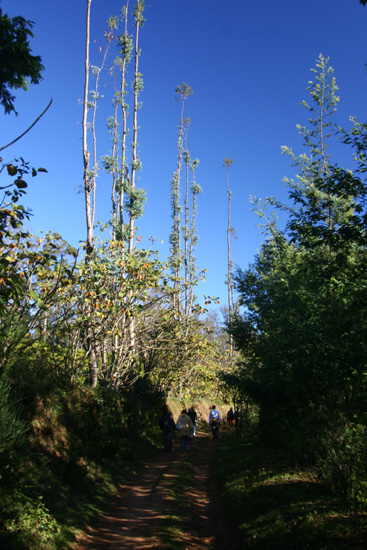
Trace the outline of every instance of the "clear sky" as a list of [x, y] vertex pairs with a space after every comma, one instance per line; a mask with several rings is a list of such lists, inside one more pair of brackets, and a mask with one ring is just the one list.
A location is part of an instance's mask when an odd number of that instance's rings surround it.
[[[288, 195], [282, 177], [293, 175], [287, 158], [281, 155], [281, 145], [291, 146], [297, 154], [303, 152], [295, 124], [306, 124], [308, 113], [299, 103], [309, 97], [306, 89], [318, 54], [330, 57], [341, 97], [335, 122], [349, 128], [348, 116], [355, 115], [361, 122], [366, 122], [367, 78], [366, 68], [367, 56], [366, 36], [367, 10], [356, 0], [257, 0], [146, 0], [145, 23], [141, 33], [141, 50], [140, 67], [144, 79], [143, 105], [139, 115], [139, 149], [143, 167], [138, 185], [148, 191], [145, 215], [138, 223], [143, 242], [149, 247], [148, 235], [165, 241], [157, 246], [163, 261], [168, 253], [168, 238], [171, 226], [170, 181], [177, 164], [177, 136], [180, 108], [175, 99], [175, 88], [184, 81], [191, 86], [195, 94], [186, 102], [185, 113], [191, 120], [189, 147], [192, 156], [201, 160], [195, 176], [203, 191], [198, 200], [198, 225], [199, 241], [196, 252], [198, 267], [208, 270], [205, 286], [201, 284], [197, 293], [220, 296], [222, 305], [227, 305], [225, 281], [227, 269], [227, 190], [223, 158], [230, 157], [234, 162], [229, 174], [232, 193], [232, 224], [238, 237], [232, 244], [232, 260], [243, 269], [251, 263], [264, 238], [256, 226], [259, 220], [251, 210], [249, 194], [264, 198], [270, 194], [284, 200]], [[78, 191], [82, 183], [81, 127], [84, 68], [86, 0], [1, 0], [1, 8], [10, 16], [21, 15], [34, 23], [31, 45], [34, 54], [41, 55], [45, 69], [42, 83], [16, 95], [19, 117], [3, 115], [0, 127], [0, 145], [8, 143], [27, 128], [53, 98], [53, 105], [32, 131], [16, 144], [2, 153], [5, 162], [21, 156], [36, 167], [43, 166], [49, 171], [31, 180], [24, 204], [34, 210], [30, 228], [36, 233], [40, 230], [58, 232], [74, 246], [86, 238], [84, 198]], [[125, 2], [118, 0], [92, 0], [91, 33], [93, 44], [91, 64], [99, 65], [98, 50], [101, 44], [109, 15], [119, 15]], [[111, 113], [112, 82], [107, 79], [98, 113], [98, 155], [108, 154], [110, 146], [105, 123]], [[110, 180], [102, 172], [98, 179], [96, 220], [108, 221], [110, 208]], [[336, 147], [338, 164], [352, 168], [350, 150]]]

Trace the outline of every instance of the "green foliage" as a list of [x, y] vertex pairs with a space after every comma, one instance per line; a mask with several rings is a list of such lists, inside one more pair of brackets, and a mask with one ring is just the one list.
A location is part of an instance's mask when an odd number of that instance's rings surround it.
[[145, 4], [144, 0], [137, 0], [133, 13], [134, 20], [136, 25], [138, 24], [142, 27], [146, 19], [143, 17], [144, 7], [145, 9]]
[[5, 527], [7, 532], [11, 534], [10, 540], [16, 540], [17, 548], [44, 550], [53, 550], [57, 548], [57, 537], [60, 531], [60, 527], [43, 502], [42, 496], [36, 499], [32, 499], [17, 491], [11, 497], [14, 507], [11, 519], [6, 520]]
[[[103, 158], [104, 167], [113, 178], [113, 240], [103, 240], [103, 227], [99, 239], [80, 246], [88, 252], [88, 262], [56, 232], [34, 237], [22, 226], [31, 214], [20, 203], [24, 197], [28, 175], [36, 176], [44, 168], [34, 169], [23, 159], [1, 164], [1, 172], [12, 179], [0, 189], [4, 194], [0, 209], [0, 465], [0, 538], [10, 548], [33, 550], [54, 548], [65, 543], [62, 538], [68, 531], [68, 538], [79, 520], [83, 525], [121, 479], [121, 473], [132, 467], [144, 455], [138, 452], [143, 436], [145, 450], [153, 450], [156, 430], [156, 413], [163, 403], [163, 397], [181, 387], [186, 394], [197, 395], [219, 391], [216, 378], [219, 353], [216, 343], [209, 343], [196, 314], [203, 308], [192, 303], [192, 319], [186, 324], [173, 305], [173, 287], [183, 282], [168, 275], [168, 264], [159, 261], [157, 252], [141, 249], [127, 251], [126, 242], [135, 233], [123, 219], [123, 209], [134, 219], [142, 215], [146, 193], [135, 186], [134, 173], [141, 168], [141, 162], [136, 154], [137, 140], [133, 138], [133, 160], [128, 164], [125, 140], [128, 132], [124, 123], [127, 115], [125, 65], [133, 51], [132, 40], [126, 32], [119, 39], [119, 55], [115, 67], [121, 77], [121, 85], [115, 96], [114, 107], [122, 111], [121, 127], [115, 115], [108, 120], [108, 130], [111, 134], [113, 151]], [[193, 249], [197, 242], [195, 223], [197, 194], [202, 190], [195, 180], [198, 159], [191, 160], [187, 151], [185, 158], [192, 175], [192, 224], [186, 224], [186, 239], [192, 244], [188, 256], [188, 284], [194, 285], [201, 275], [196, 270]], [[91, 65], [90, 70], [95, 79], [95, 89], [89, 92], [89, 107], [95, 110], [101, 98], [98, 88], [107, 54], [107, 47], [101, 67]], [[31, 36], [31, 23], [18, 18], [12, 24], [23, 28], [26, 48], [24, 58], [29, 56], [27, 37]], [[86, 186], [89, 193], [99, 169], [96, 156], [93, 169], [85, 168]], [[34, 84], [42, 67], [38, 59], [31, 56], [35, 64], [22, 77], [30, 76]], [[118, 18], [110, 18], [106, 35], [108, 46], [113, 42]], [[92, 364], [96, 370], [97, 386], [93, 391], [86, 385]], [[143, 23], [143, 2], [137, 2], [134, 16], [137, 27]], [[135, 94], [142, 90], [141, 74], [137, 72], [133, 85]], [[10, 94], [5, 109], [14, 110]], [[194, 383], [198, 392], [187, 392]], [[189, 90], [185, 87], [179, 92], [188, 95]], [[140, 107], [135, 97], [134, 112]]]
[[[123, 60], [124, 58], [128, 64], [131, 60], [131, 59], [133, 48], [133, 43], [131, 35], [127, 34], [121, 34], [118, 38], [118, 40], [119, 52], [122, 57]], [[119, 56], [114, 63], [118, 64], [121, 62], [121, 58]]]
[[[128, 194], [125, 198], [125, 205], [126, 211], [134, 217], [134, 219], [138, 219], [143, 216], [144, 211], [144, 207], [146, 200], [146, 191], [140, 188], [132, 188], [130, 185], [128, 188]], [[137, 165], [134, 169], [140, 169], [140, 165], [137, 160]]]
[[[32, 365], [31, 358], [29, 364], [18, 365], [10, 372], [19, 405], [17, 412], [27, 432], [22, 444], [12, 446], [11, 465], [0, 480], [0, 545], [10, 549], [25, 550], [52, 549], [66, 546], [74, 540], [75, 530], [86, 525], [116, 489], [130, 471], [155, 448], [156, 417], [163, 403], [161, 397], [149, 383], [137, 383], [134, 388], [124, 393], [115, 389], [101, 387], [96, 390], [69, 385], [64, 389], [45, 372], [30, 372], [27, 367]], [[8, 404], [5, 391], [0, 394], [1, 405], [0, 420], [5, 419], [5, 411]], [[3, 438], [12, 428], [7, 423], [5, 433], [1, 433]], [[17, 424], [13, 421], [13, 431]]]
[[24, 196], [28, 185], [24, 177], [31, 173], [34, 178], [38, 172], [47, 172], [44, 168], [35, 169], [27, 162], [23, 158], [15, 159], [14, 163], [5, 164], [0, 158], [0, 173], [4, 172], [5, 168], [8, 175], [15, 179], [7, 184], [0, 186], [0, 191], [3, 192], [3, 196], [0, 207], [0, 246], [4, 243], [5, 238], [10, 236], [12, 231], [21, 228], [24, 221], [29, 218], [31, 214], [22, 205], [18, 204], [20, 199]]
[[[285, 231], [281, 231], [267, 219], [268, 236], [253, 264], [245, 272], [237, 270], [236, 283], [244, 313], [232, 322], [231, 332], [245, 359], [241, 367], [241, 391], [260, 407], [260, 427], [264, 436], [295, 462], [318, 463], [323, 472], [328, 472], [328, 479], [341, 501], [356, 499], [361, 487], [365, 487], [366, 473], [361, 466], [365, 450], [361, 442], [365, 421], [367, 390], [366, 380], [367, 348], [366, 288], [367, 284], [365, 205], [366, 188], [363, 180], [366, 142], [364, 126], [355, 123], [350, 132], [343, 132], [343, 140], [355, 149], [357, 165], [356, 173], [331, 164], [326, 151], [326, 139], [331, 138], [329, 117], [334, 113], [338, 99], [335, 94], [337, 88], [328, 60], [320, 56], [315, 69], [315, 83], [310, 83], [312, 106], [303, 103], [311, 113], [310, 130], [300, 127], [300, 132], [311, 155], [295, 156], [290, 149], [286, 149], [298, 171], [297, 182], [287, 180], [292, 207], [278, 205], [290, 215]], [[261, 204], [259, 214], [265, 218]], [[356, 478], [361, 482], [356, 489]]]
[[180, 97], [183, 102], [185, 100], [193, 94], [193, 91], [190, 86], [189, 86], [184, 82], [183, 81], [182, 85], [177, 86], [175, 90], [177, 95]]
[[343, 506], [347, 506], [352, 502], [359, 502], [364, 505], [366, 504], [366, 491], [367, 471], [365, 458], [367, 450], [366, 431], [366, 426], [357, 423], [349, 426], [341, 427], [336, 431], [330, 430], [324, 437], [321, 448], [322, 450], [318, 459], [318, 468], [323, 478], [332, 488], [338, 499]]
[[13, 112], [17, 114], [14, 105], [15, 97], [10, 91], [19, 89], [28, 90], [28, 85], [27, 78], [29, 78], [32, 84], [38, 84], [42, 78], [41, 74], [44, 68], [41, 62], [41, 57], [32, 55], [29, 40], [33, 35], [32, 31], [33, 23], [20, 16], [12, 18], [3, 13], [2, 9], [0, 9], [0, 64], [1, 68], [0, 91], [0, 102], [3, 107], [6, 114]]
[[[62, 287], [68, 284], [68, 276], [72, 279], [73, 271], [73, 264], [68, 265], [65, 259], [71, 256], [75, 264], [76, 251], [61, 239], [59, 235], [49, 233], [44, 238], [35, 239], [28, 232], [19, 231], [8, 237], [2, 249], [2, 285], [0, 291], [0, 297], [2, 301], [2, 314], [0, 318], [1, 350], [1, 364], [7, 362], [12, 363], [15, 357], [19, 356], [42, 336], [42, 326], [55, 308], [55, 300]], [[63, 256], [62, 261], [57, 255]], [[63, 316], [67, 315], [64, 310]]]
[[25, 423], [20, 417], [20, 407], [10, 383], [4, 375], [0, 379], [0, 473], [0, 486], [5, 486], [10, 487], [19, 476], [19, 471], [23, 458], [22, 452], [25, 446], [27, 427]]
[[264, 446], [256, 437], [236, 439], [232, 437], [226, 437], [221, 439], [216, 447], [216, 454], [219, 477], [228, 512], [234, 523], [238, 527], [243, 545], [250, 550], [267, 550], [275, 548], [333, 550], [338, 548], [361, 549], [365, 544], [367, 526], [365, 513], [349, 512], [341, 503], [336, 501], [327, 484], [323, 483], [313, 470], [300, 468], [294, 469], [285, 462], [283, 453], [277, 453], [276, 449]]

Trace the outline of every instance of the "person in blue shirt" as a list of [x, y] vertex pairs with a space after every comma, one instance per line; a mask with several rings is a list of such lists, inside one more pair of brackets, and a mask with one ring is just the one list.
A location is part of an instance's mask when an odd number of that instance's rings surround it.
[[213, 439], [217, 439], [219, 435], [219, 426], [221, 422], [220, 414], [215, 405], [213, 405], [210, 412], [209, 417], [209, 425], [211, 426], [212, 430]]

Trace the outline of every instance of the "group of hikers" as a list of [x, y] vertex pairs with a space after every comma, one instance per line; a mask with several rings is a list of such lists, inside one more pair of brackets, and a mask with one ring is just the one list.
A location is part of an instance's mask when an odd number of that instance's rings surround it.
[[179, 416], [176, 424], [168, 407], [165, 407], [162, 414], [159, 419], [158, 423], [162, 431], [163, 437], [163, 446], [165, 451], [171, 451], [173, 440], [173, 433], [175, 430], [179, 430], [180, 447], [182, 451], [189, 451], [189, 442], [196, 434], [197, 412], [193, 406], [188, 409], [190, 410], [183, 409]]
[[[162, 414], [159, 419], [158, 424], [162, 431], [163, 439], [163, 447], [165, 451], [171, 451], [173, 442], [173, 432], [177, 430], [179, 434], [180, 446], [181, 451], [185, 452], [189, 451], [189, 441], [194, 438], [196, 434], [197, 413], [193, 405], [188, 410], [183, 409], [177, 420], [176, 424], [174, 420], [173, 416], [168, 407], [165, 407]], [[208, 422], [212, 430], [212, 435], [213, 439], [218, 439], [219, 435], [219, 429], [221, 422], [221, 416], [215, 405], [213, 405], [210, 410]], [[232, 426], [236, 415], [231, 407], [227, 414], [228, 427]]]

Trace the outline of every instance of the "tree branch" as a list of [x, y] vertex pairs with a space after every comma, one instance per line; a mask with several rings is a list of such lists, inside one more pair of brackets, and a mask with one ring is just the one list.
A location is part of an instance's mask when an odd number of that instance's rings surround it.
[[12, 145], [19, 140], [35, 126], [35, 125], [47, 111], [51, 105], [53, 101], [53, 99], [52, 97], [48, 105], [45, 109], [31, 125], [30, 127], [19, 136], [13, 140], [13, 141], [6, 145], [0, 148], [0, 152], [1, 151]]

